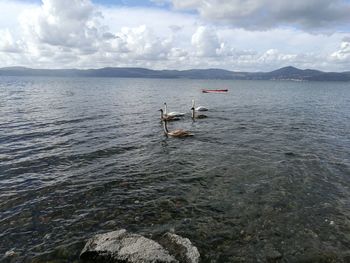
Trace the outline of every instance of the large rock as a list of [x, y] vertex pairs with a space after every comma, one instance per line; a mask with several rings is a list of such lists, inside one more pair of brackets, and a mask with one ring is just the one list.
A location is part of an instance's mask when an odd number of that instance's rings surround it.
[[164, 249], [161, 245], [154, 241], [146, 238], [140, 235], [128, 233], [125, 229], [120, 230], [97, 235], [90, 239], [85, 246], [80, 255], [81, 259], [86, 262], [133, 263], [177, 263], [179, 262]]
[[184, 263], [198, 263], [200, 258], [200, 255], [197, 248], [193, 246], [191, 242], [188, 238], [184, 238], [178, 235], [171, 233], [167, 233], [160, 239], [160, 243], [169, 251], [171, 255], [175, 256], [175, 257], [179, 262]]

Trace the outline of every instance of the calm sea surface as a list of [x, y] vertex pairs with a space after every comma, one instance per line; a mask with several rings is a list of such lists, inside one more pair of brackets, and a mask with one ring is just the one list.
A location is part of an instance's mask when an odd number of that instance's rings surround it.
[[[181, 80], [94, 78], [30, 78], [0, 77], [0, 260], [6, 262], [45, 262], [55, 258], [57, 262], [76, 262], [85, 240], [95, 234], [122, 228], [150, 237], [156, 237], [167, 231], [172, 231], [190, 239], [199, 249], [203, 262], [310, 262], [350, 262], [350, 83], [321, 82]], [[180, 121], [169, 123], [169, 129], [182, 128], [194, 133], [195, 137], [182, 139], [164, 137], [159, 111], [165, 101], [169, 110], [186, 112], [187, 116]], [[191, 99], [196, 99], [196, 104], [208, 107], [207, 119], [190, 120]], [[228, 94], [201, 94], [201, 88], [229, 88]], [[14, 256], [4, 259], [5, 252]]]

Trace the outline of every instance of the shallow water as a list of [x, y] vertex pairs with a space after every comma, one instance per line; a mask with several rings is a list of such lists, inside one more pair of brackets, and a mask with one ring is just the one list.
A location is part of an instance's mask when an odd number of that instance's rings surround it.
[[[58, 262], [75, 262], [85, 240], [95, 234], [122, 228], [151, 237], [158, 236], [169, 230], [189, 238], [199, 248], [203, 262], [350, 262], [350, 83], [338, 82], [234, 81], [131, 79], [101, 78], [26, 78], [0, 77], [0, 258], [8, 251], [16, 252], [11, 262], [44, 262], [54, 259]], [[169, 129], [181, 128], [191, 130], [196, 136], [184, 139], [168, 138], [164, 136], [158, 110], [166, 100], [170, 111], [182, 111], [188, 114], [183, 120], [169, 123]], [[211, 109], [205, 114], [209, 117], [192, 122], [189, 109], [192, 100]], [[201, 88], [229, 88], [228, 94], [201, 94]]]

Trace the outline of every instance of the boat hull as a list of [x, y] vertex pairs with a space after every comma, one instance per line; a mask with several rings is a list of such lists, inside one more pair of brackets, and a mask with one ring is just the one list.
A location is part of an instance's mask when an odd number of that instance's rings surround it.
[[202, 92], [205, 93], [223, 93], [228, 92], [228, 89], [203, 89]]

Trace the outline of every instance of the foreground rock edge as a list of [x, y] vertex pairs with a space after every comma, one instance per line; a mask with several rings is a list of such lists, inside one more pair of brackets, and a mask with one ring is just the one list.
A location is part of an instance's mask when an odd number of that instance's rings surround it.
[[116, 262], [131, 263], [175, 263], [179, 262], [184, 263], [198, 263], [200, 258], [198, 250], [191, 242], [188, 238], [184, 238], [178, 235], [171, 233], [167, 233], [160, 238], [159, 243], [153, 240], [144, 237], [140, 235], [127, 232], [128, 231], [124, 229], [114, 231], [100, 234], [94, 236], [88, 240], [80, 255], [81, 262], [91, 262], [102, 263], [107, 262], [112, 263]]

